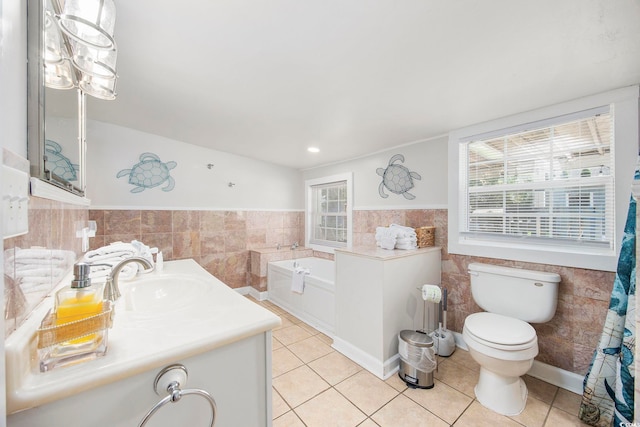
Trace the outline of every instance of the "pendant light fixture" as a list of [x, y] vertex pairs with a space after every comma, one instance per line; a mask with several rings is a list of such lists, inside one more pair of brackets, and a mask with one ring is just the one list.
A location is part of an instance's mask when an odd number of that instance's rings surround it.
[[45, 0], [45, 84], [49, 87], [60, 89], [78, 87], [87, 94], [101, 99], [110, 100], [115, 99], [117, 49], [114, 34], [116, 11], [113, 0], [64, 0], [64, 6], [60, 7], [60, 0]]

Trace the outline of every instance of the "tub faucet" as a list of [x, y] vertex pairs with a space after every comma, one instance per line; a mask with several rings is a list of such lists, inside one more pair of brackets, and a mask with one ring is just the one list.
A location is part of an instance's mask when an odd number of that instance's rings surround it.
[[291, 250], [294, 250], [298, 248], [299, 246], [298, 242], [294, 242], [291, 247]]
[[120, 272], [125, 265], [132, 262], [136, 262], [143, 266], [147, 272], [153, 270], [153, 264], [147, 259], [140, 257], [131, 257], [121, 261], [113, 267], [105, 285], [104, 294], [104, 299], [107, 299], [111, 301], [116, 301], [121, 295], [119, 290], [118, 279]]

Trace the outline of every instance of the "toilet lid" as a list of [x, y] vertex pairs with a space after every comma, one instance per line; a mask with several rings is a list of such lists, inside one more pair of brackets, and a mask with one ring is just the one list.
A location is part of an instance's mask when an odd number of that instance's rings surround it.
[[465, 326], [470, 333], [479, 338], [488, 342], [504, 345], [511, 345], [515, 346], [530, 342], [536, 338], [536, 331], [531, 325], [521, 320], [497, 314], [483, 312], [472, 314], [465, 319]]

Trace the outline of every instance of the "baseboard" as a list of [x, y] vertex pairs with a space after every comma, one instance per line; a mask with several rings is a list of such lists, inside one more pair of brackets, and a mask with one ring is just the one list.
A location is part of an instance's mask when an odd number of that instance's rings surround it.
[[332, 347], [379, 378], [385, 380], [392, 376], [396, 372], [398, 371], [399, 363], [399, 355], [397, 354], [385, 362], [380, 361], [344, 340], [334, 336]]
[[[557, 367], [534, 360], [533, 365], [527, 374], [538, 379], [580, 395], [583, 393], [583, 384], [584, 376], [567, 371]], [[454, 331], [456, 346], [464, 350], [468, 351], [468, 348], [461, 334]]]
[[268, 299], [268, 292], [264, 291], [265, 292], [261, 292], [250, 286], [244, 286], [246, 287], [237, 288], [233, 289], [241, 295], [248, 295], [257, 300], [258, 301], [263, 301]]
[[581, 395], [583, 394], [583, 386], [584, 376], [574, 373], [534, 360], [533, 365], [529, 372], [527, 374], [531, 376], [572, 392]]

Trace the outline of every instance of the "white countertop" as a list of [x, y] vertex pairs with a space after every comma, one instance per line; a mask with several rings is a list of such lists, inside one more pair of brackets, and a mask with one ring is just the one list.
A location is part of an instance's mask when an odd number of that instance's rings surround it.
[[[164, 262], [164, 272], [148, 274], [180, 274], [205, 280], [212, 285], [201, 298], [197, 310], [192, 305], [173, 309], [161, 318], [156, 315], [146, 315], [127, 310], [123, 296], [116, 303], [113, 327], [109, 330], [108, 350], [105, 356], [73, 366], [57, 368], [45, 373], [40, 373], [35, 346], [35, 332], [53, 303], [50, 296], [32, 312], [29, 318], [5, 341], [7, 393], [7, 414], [55, 401], [106, 384], [200, 354], [267, 331], [281, 324], [280, 318], [269, 311], [250, 301], [207, 272], [192, 259]], [[124, 296], [128, 282], [134, 284], [136, 279], [129, 282], [121, 281], [120, 286]]]
[[379, 247], [365, 246], [358, 246], [349, 249], [345, 248], [335, 248], [336, 253], [340, 252], [358, 256], [368, 257], [374, 259], [385, 260], [417, 255], [423, 254], [429, 252], [437, 251], [440, 252], [441, 248], [436, 246], [414, 249], [416, 250], [398, 250], [400, 249], [388, 250]]

